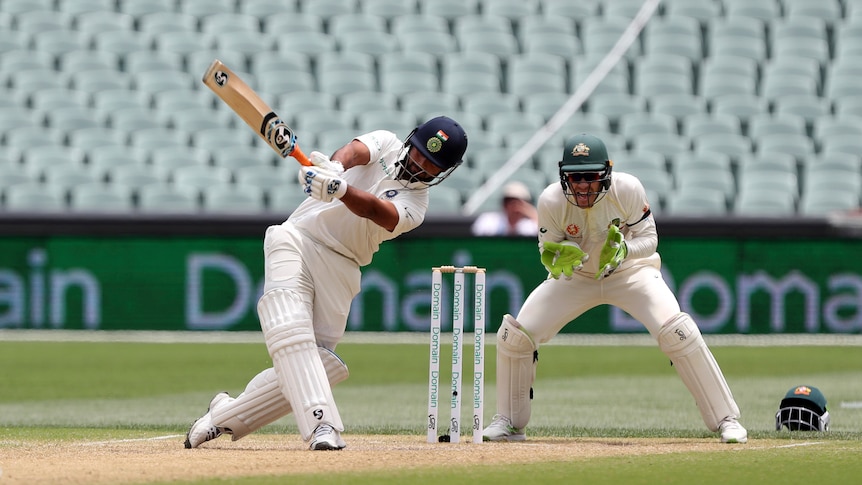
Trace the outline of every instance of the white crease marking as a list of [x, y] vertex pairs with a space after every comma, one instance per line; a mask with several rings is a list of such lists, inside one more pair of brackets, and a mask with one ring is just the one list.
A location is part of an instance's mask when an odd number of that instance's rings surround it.
[[160, 436], [148, 438], [126, 439], [82, 443], [83, 446], [102, 445], [109, 444], [113, 444], [135, 442], [155, 441], [160, 440], [172, 439], [177, 438], [183, 437], [186, 435], [163, 435], [165, 436]]

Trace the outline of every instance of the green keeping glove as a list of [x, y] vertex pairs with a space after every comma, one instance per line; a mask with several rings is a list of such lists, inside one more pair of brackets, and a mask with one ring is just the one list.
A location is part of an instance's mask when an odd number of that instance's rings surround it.
[[541, 260], [543, 264], [554, 279], [558, 279], [562, 273], [567, 279], [571, 279], [574, 271], [582, 268], [584, 262], [588, 260], [589, 256], [575, 243], [569, 241], [565, 241], [558, 243], [548, 241], [538, 243], [541, 251]]
[[608, 234], [605, 244], [600, 253], [599, 270], [595, 276], [597, 280], [611, 275], [623, 261], [627, 255], [627, 247], [623, 235], [615, 224], [610, 224]]

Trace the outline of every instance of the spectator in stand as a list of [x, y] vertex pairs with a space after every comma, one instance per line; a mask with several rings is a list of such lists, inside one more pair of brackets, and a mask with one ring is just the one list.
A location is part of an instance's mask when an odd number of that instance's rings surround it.
[[501, 207], [499, 211], [486, 212], [479, 215], [472, 225], [472, 233], [476, 236], [536, 236], [538, 229], [537, 223], [538, 219], [537, 209], [533, 204], [529, 189], [521, 182], [513, 181], [504, 186], [502, 192]]

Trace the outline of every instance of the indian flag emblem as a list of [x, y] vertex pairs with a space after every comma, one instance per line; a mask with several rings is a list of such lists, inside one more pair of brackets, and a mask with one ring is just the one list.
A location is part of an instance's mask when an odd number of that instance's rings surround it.
[[440, 138], [443, 142], [447, 141], [449, 137], [448, 136], [443, 130], [438, 130], [438, 131], [436, 134], [437, 137]]

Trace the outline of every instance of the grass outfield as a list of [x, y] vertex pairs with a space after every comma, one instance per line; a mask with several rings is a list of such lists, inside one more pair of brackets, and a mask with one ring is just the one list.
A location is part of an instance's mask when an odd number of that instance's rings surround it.
[[[439, 483], [546, 482], [577, 479], [584, 483], [690, 483], [694, 476], [699, 483], [755, 482], [776, 483], [858, 483], [862, 465], [862, 352], [855, 346], [712, 346], [739, 404], [750, 438], [749, 444], [714, 446], [718, 436], [705, 429], [692, 399], [659, 349], [648, 346], [546, 346], [541, 349], [532, 418], [527, 445], [577, 449], [595, 444], [637, 447], [644, 438], [670, 446], [690, 442], [697, 453], [677, 450], [619, 456], [570, 455], [538, 463], [520, 463], [517, 467], [489, 462], [461, 469], [457, 464], [460, 455], [476, 455], [478, 450], [503, 450], [513, 444], [455, 445], [425, 445], [423, 424], [426, 411], [428, 350], [426, 344], [345, 343], [337, 349], [351, 369], [351, 377], [333, 390], [348, 431], [344, 436], [352, 448], [351, 437], [398, 435], [427, 454], [441, 447], [466, 446], [468, 453], [455, 454], [454, 463], [431, 466], [404, 466], [389, 470], [360, 470], [340, 474], [331, 468], [326, 470], [326, 483]], [[215, 392], [225, 390], [236, 396], [253, 375], [271, 364], [263, 343], [167, 343], [0, 341], [0, 483], [9, 482], [9, 457], [22, 446], [152, 438], [184, 434], [190, 422], [200, 415]], [[795, 433], [774, 431], [774, 413], [786, 390], [801, 383], [819, 387], [828, 398], [833, 430], [829, 433]], [[298, 437], [280, 437], [297, 431], [290, 416], [247, 438], [252, 446], [269, 447], [271, 442], [299, 446]], [[486, 423], [494, 413], [494, 345], [487, 345]], [[199, 457], [210, 450], [181, 450], [182, 437], [169, 439], [167, 453]], [[229, 483], [283, 483], [285, 476], [235, 478]], [[313, 473], [291, 473], [291, 482], [320, 481]], [[244, 453], [222, 438], [230, 456]], [[302, 451], [302, 459], [318, 454]], [[173, 483], [143, 480], [138, 483]], [[216, 483], [207, 479], [195, 483]]]

